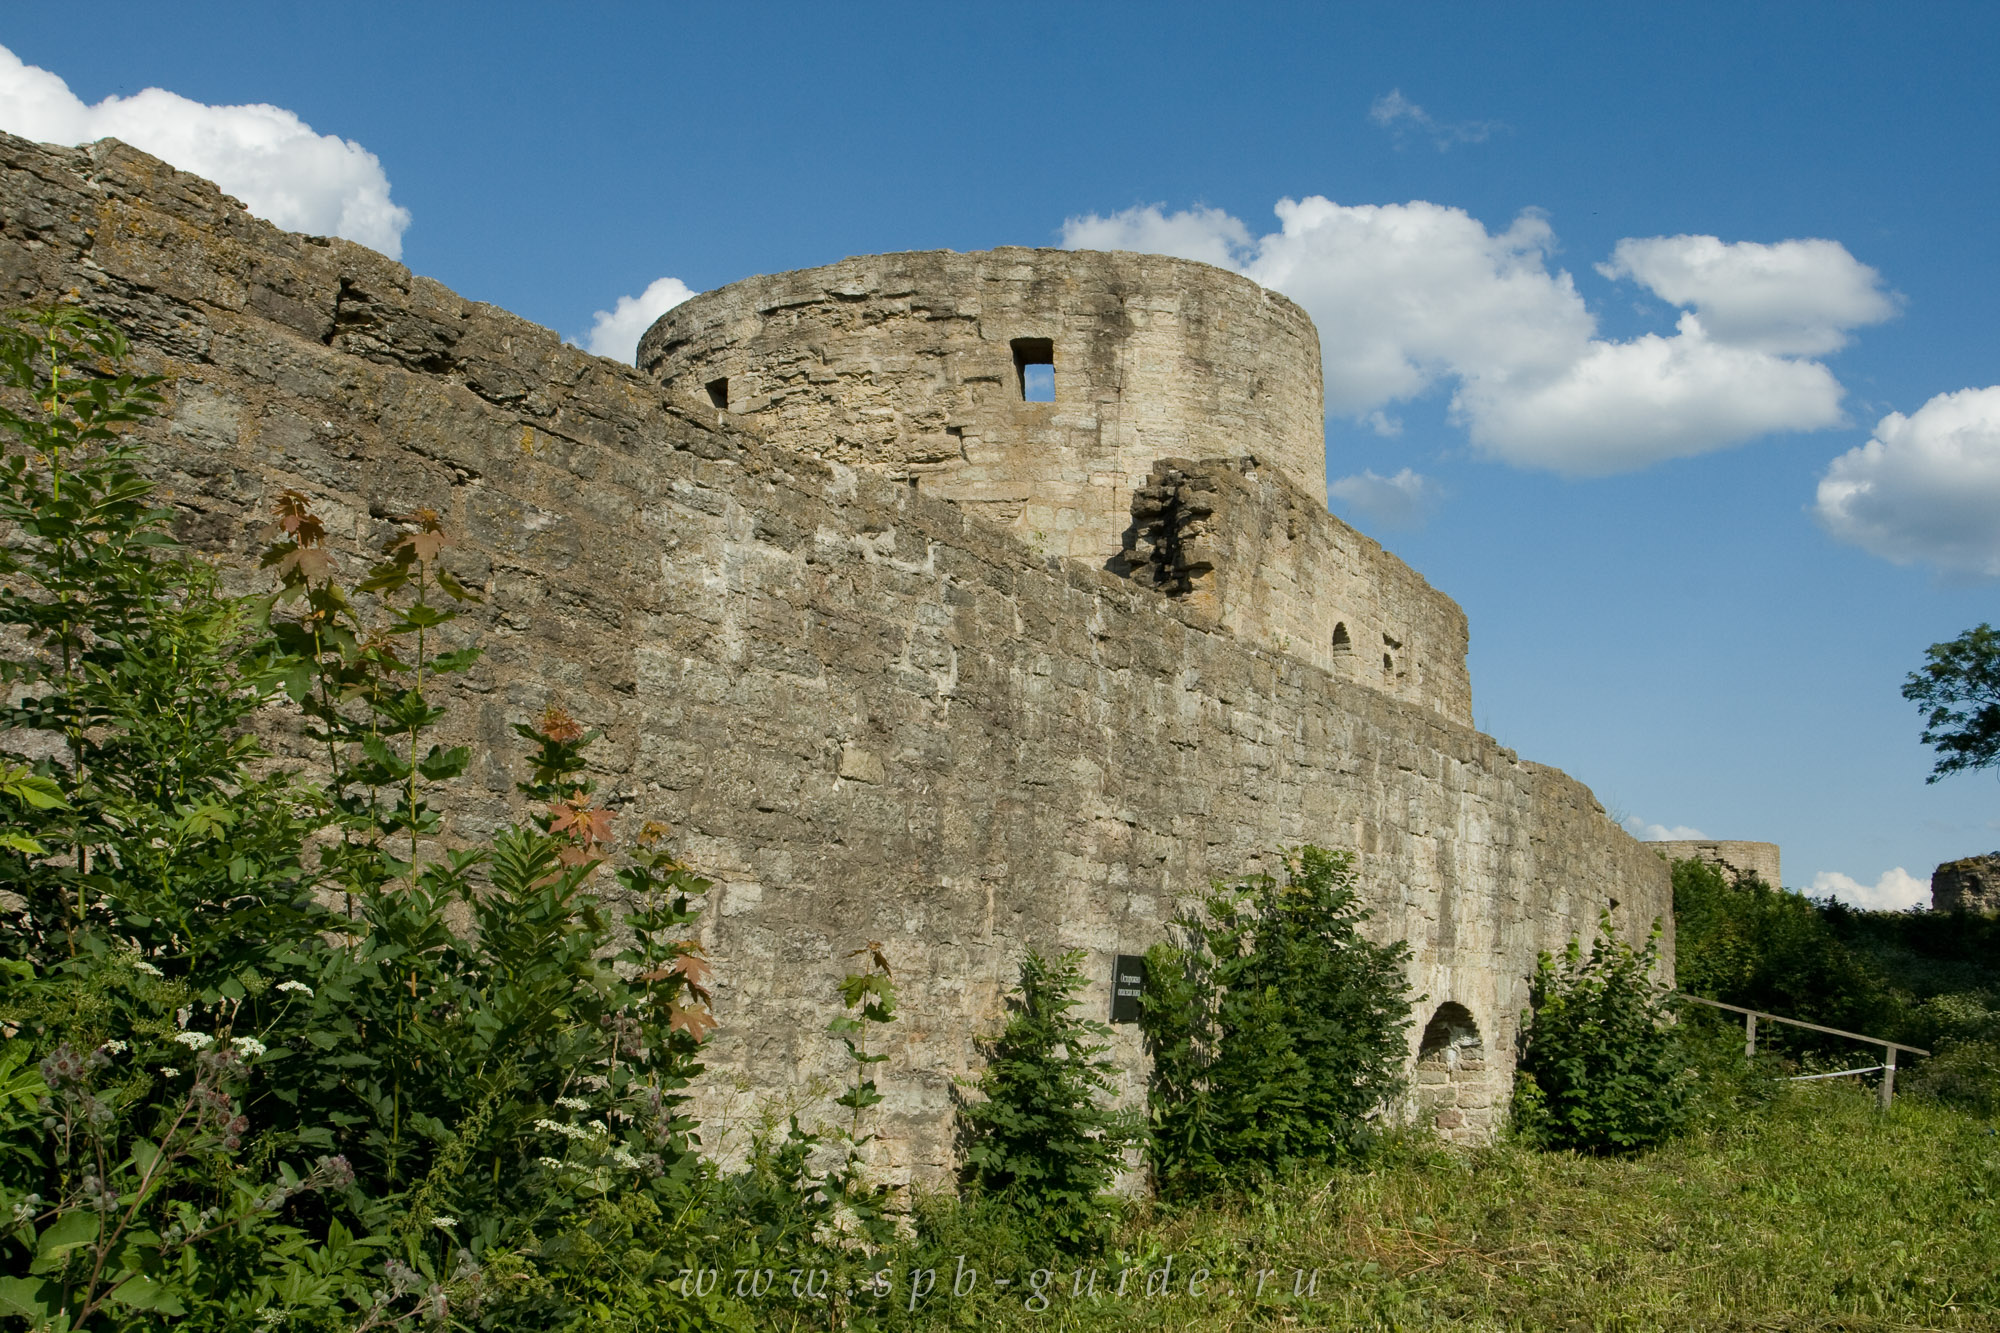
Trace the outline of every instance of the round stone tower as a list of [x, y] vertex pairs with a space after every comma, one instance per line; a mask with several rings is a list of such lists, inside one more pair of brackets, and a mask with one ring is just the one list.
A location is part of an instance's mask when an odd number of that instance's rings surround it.
[[1134, 253], [1007, 248], [978, 253], [914, 252], [852, 258], [830, 266], [752, 278], [695, 297], [663, 315], [641, 340], [637, 365], [686, 400], [771, 426], [786, 444], [843, 464], [882, 472], [943, 495], [1049, 552], [1104, 564], [1119, 557], [1133, 494], [1159, 458], [1252, 455], [1316, 496], [1324, 493], [1325, 447], [1319, 342], [1311, 319], [1291, 301], [1236, 274], [1196, 262]]

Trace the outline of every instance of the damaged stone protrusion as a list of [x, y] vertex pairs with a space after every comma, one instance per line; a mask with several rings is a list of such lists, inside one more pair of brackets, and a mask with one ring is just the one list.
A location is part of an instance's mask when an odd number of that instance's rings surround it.
[[[1146, 483], [1135, 490], [1131, 506], [1132, 522], [1125, 533], [1124, 564], [1132, 581], [1172, 596], [1186, 596], [1204, 583], [1214, 572], [1218, 551], [1211, 537], [1218, 496], [1215, 480], [1191, 459], [1164, 459], [1155, 463]], [[1251, 468], [1253, 458], [1232, 461]]]
[[1964, 858], [1937, 865], [1931, 880], [1931, 910], [1939, 912], [2000, 913], [2000, 851], [1989, 854]]

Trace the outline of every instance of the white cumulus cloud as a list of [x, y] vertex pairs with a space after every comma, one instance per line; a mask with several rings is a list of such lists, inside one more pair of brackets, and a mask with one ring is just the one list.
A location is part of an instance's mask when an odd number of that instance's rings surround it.
[[1441, 497], [1437, 483], [1405, 467], [1392, 476], [1384, 477], [1371, 470], [1330, 482], [1327, 489], [1330, 500], [1337, 500], [1361, 515], [1389, 527], [1412, 527], [1420, 525]]
[[1867, 443], [1835, 459], [1818, 485], [1815, 514], [1833, 536], [1900, 564], [1925, 561], [1950, 574], [2000, 578], [2000, 386], [1967, 389], [1934, 397], [1909, 416], [1895, 412], [1881, 419]]
[[1605, 277], [1634, 279], [1674, 305], [1693, 308], [1710, 337], [1716, 341], [1783, 355], [1823, 355], [1844, 347], [1851, 329], [1884, 321], [1897, 313], [1898, 303], [1882, 286], [1880, 275], [1833, 241], [1822, 239], [1789, 240], [1773, 244], [1749, 242], [1725, 243], [1712, 235], [1621, 239], [1608, 263], [1596, 266]]
[[1062, 245], [1070, 249], [1121, 250], [1174, 256], [1237, 270], [1254, 243], [1247, 225], [1221, 209], [1199, 206], [1169, 215], [1158, 207], [1133, 208], [1103, 218], [1095, 214], [1067, 219], [1064, 225]]
[[390, 200], [390, 184], [378, 158], [353, 141], [316, 133], [292, 111], [265, 104], [210, 106], [155, 87], [87, 106], [56, 74], [28, 64], [0, 46], [0, 129], [40, 142], [77, 145], [108, 137], [120, 139], [181, 169], [208, 178], [258, 216], [288, 230], [345, 237], [400, 259], [402, 235], [411, 222], [410, 213]]
[[1672, 337], [1649, 334], [1622, 343], [1591, 339], [1578, 357], [1557, 374], [1530, 378], [1470, 376], [1453, 399], [1454, 415], [1465, 424], [1474, 444], [1508, 461], [1574, 475], [1601, 475], [1626, 471], [1667, 459], [1709, 452], [1770, 432], [1827, 428], [1842, 423], [1841, 386], [1825, 365], [1714, 341], [1693, 314], [1685, 314]]
[[1277, 203], [1279, 230], [1258, 237], [1231, 215], [1211, 207], [1169, 214], [1158, 205], [1068, 218], [1061, 234], [1065, 246], [1160, 252], [1226, 266], [1293, 298], [1312, 315], [1321, 332], [1328, 412], [1373, 424], [1384, 407], [1448, 385], [1453, 415], [1479, 450], [1502, 461], [1574, 475], [1607, 474], [1734, 445], [1774, 431], [1823, 429], [1841, 423], [1841, 384], [1823, 364], [1805, 355], [1837, 347], [1849, 329], [1887, 317], [1895, 308], [1874, 274], [1831, 240], [1728, 244], [1712, 237], [1659, 238], [1622, 244], [1607, 272], [1638, 280], [1683, 309], [1674, 333], [1605, 340], [1568, 272], [1550, 266], [1556, 237], [1544, 216], [1529, 210], [1495, 233], [1463, 210], [1420, 201], [1386, 205], [1343, 205], [1317, 196]]
[[1809, 896], [1837, 899], [1851, 906], [1868, 910], [1902, 910], [1929, 903], [1930, 885], [1928, 879], [1913, 876], [1900, 866], [1884, 872], [1872, 886], [1838, 872], [1820, 872], [1815, 875], [1808, 891]]
[[646, 329], [665, 312], [696, 294], [677, 278], [663, 277], [652, 282], [639, 296], [619, 296], [612, 310], [595, 312], [593, 327], [584, 339], [584, 346], [590, 353], [634, 364], [638, 344]]
[[1636, 815], [1623, 819], [1621, 826], [1634, 837], [1642, 841], [1674, 841], [1705, 840], [1707, 835], [1699, 829], [1686, 826], [1667, 826], [1646, 821]]

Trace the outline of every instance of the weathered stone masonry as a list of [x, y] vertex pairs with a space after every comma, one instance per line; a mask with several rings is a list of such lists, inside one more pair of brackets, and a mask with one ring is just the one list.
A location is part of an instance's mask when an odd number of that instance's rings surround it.
[[[12, 301], [74, 297], [126, 325], [146, 363], [175, 375], [169, 419], [153, 433], [160, 475], [190, 539], [243, 556], [281, 488], [308, 491], [354, 551], [380, 540], [390, 515], [432, 504], [463, 537], [449, 559], [488, 599], [463, 629], [487, 654], [456, 700], [483, 793], [452, 831], [474, 836], [506, 813], [516, 742], [506, 728], [555, 692], [608, 734], [598, 753], [622, 830], [654, 817], [676, 825], [686, 855], [720, 882], [702, 929], [717, 966], [720, 1019], [700, 1108], [718, 1134], [742, 1129], [773, 1098], [840, 1067], [822, 1028], [849, 951], [879, 939], [894, 960], [905, 1003], [885, 1068], [885, 1169], [931, 1175], [949, 1165], [951, 1078], [973, 1071], [1023, 945], [1090, 948], [1095, 972], [1154, 941], [1177, 902], [1212, 877], [1268, 865], [1272, 848], [1305, 840], [1357, 847], [1379, 932], [1412, 941], [1414, 985], [1429, 997], [1411, 1030], [1412, 1053], [1446, 1001], [1476, 1024], [1489, 1086], [1452, 1088], [1464, 1133], [1476, 1133], [1511, 1068], [1511, 1043], [1535, 952], [1590, 928], [1608, 898], [1635, 929], [1668, 912], [1664, 864], [1613, 826], [1580, 784], [1514, 754], [1442, 712], [1235, 633], [1215, 616], [1091, 563], [1049, 557], [918, 486], [796, 451], [705, 401], [674, 398], [643, 374], [566, 347], [551, 332], [458, 296], [359, 246], [278, 232], [201, 182], [116, 143], [57, 150], [0, 136], [0, 285]], [[1135, 1081], [1141, 1056], [1122, 1029], [1118, 1053]]]

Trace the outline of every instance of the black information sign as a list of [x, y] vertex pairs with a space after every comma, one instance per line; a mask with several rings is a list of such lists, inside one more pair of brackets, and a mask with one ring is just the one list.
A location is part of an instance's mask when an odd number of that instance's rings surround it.
[[1137, 1023], [1141, 1015], [1141, 997], [1146, 975], [1146, 963], [1143, 956], [1116, 955], [1112, 983], [1111, 1024]]

